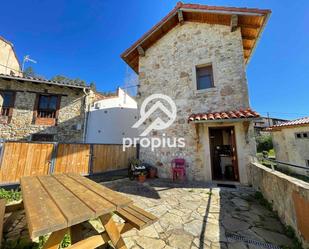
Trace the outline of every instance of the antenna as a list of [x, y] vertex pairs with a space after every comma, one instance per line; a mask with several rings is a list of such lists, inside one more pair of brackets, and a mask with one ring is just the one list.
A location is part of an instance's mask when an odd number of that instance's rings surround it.
[[29, 62], [36, 63], [38, 62], [30, 58], [30, 55], [28, 55], [24, 56], [24, 57], [22, 65], [22, 72], [24, 72], [24, 66], [26, 62]]

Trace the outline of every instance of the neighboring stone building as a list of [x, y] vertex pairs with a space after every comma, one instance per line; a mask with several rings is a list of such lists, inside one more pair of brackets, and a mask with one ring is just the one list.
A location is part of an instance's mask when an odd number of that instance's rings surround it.
[[122, 144], [124, 138], [126, 137], [133, 138], [137, 136], [137, 129], [131, 127], [137, 120], [138, 115], [137, 106], [137, 102], [128, 94], [122, 89], [118, 87], [117, 93], [113, 95], [105, 96], [101, 94], [96, 94], [96, 101], [93, 102], [90, 108], [88, 116], [86, 140], [87, 143], [94, 143], [117, 144]]
[[20, 77], [0, 74], [0, 139], [9, 140], [45, 141], [80, 142], [84, 141], [85, 118], [86, 112], [92, 97], [92, 92], [89, 87], [84, 86], [71, 83], [58, 82], [27, 77]]
[[2, 37], [0, 35], [0, 74], [5, 74], [18, 76], [22, 76], [22, 74], [19, 62], [15, 52], [13, 44]]
[[[171, 126], [164, 130], [152, 132], [148, 137], [152, 138], [173, 137], [185, 137], [185, 148], [166, 148], [160, 147], [153, 152], [150, 148], [140, 147], [140, 158], [158, 166], [158, 172], [160, 177], [171, 177], [171, 160], [176, 157], [184, 157], [188, 164], [187, 172], [189, 179], [202, 180], [233, 180], [247, 183], [247, 174], [248, 156], [255, 153], [254, 130], [252, 120], [260, 116], [255, 112], [250, 110], [245, 67], [249, 60], [270, 14], [269, 10], [207, 6], [203, 5], [178, 3], [174, 9], [147, 33], [122, 54], [122, 57], [135, 72], [139, 74], [139, 106], [150, 94], [159, 93], [170, 96], [174, 101], [177, 107], [177, 118]], [[139, 128], [143, 130], [155, 119], [151, 118]]]
[[297, 165], [302, 166], [308, 167], [308, 170], [294, 168], [292, 167], [288, 167], [289, 170], [297, 173], [304, 174], [309, 174], [309, 117], [306, 117], [295, 120], [283, 123], [265, 129], [272, 132], [273, 143], [277, 161], [285, 162]]

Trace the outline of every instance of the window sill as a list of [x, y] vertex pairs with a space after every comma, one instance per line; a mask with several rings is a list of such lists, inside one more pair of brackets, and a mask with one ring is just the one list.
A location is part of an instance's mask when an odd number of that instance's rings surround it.
[[37, 125], [53, 126], [57, 125], [56, 124], [56, 119], [54, 118], [36, 118], [34, 124]]
[[215, 91], [216, 89], [216, 87], [214, 86], [206, 89], [196, 90], [195, 88], [194, 92], [196, 95], [201, 94], [202, 94]]

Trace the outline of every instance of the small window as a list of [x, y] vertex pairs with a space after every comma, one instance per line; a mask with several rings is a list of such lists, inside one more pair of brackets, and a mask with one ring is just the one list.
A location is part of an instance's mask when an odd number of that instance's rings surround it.
[[296, 133], [296, 138], [301, 138], [301, 136], [302, 138], [301, 133]]
[[39, 98], [38, 104], [37, 117], [40, 118], [56, 118], [56, 114], [58, 107], [58, 100], [59, 96], [53, 95], [40, 95]]
[[201, 90], [213, 87], [214, 86], [213, 77], [213, 70], [211, 65], [206, 66], [198, 67], [196, 69], [196, 76], [197, 86], [197, 90]]
[[2, 99], [1, 114], [1, 116], [4, 116], [9, 117], [11, 115], [13, 107], [14, 107], [15, 96], [15, 92], [9, 91], [2, 91], [4, 92], [0, 92], [0, 95]]
[[303, 138], [308, 138], [308, 133], [303, 133]]
[[50, 134], [32, 134], [32, 141], [39, 141], [50, 142], [54, 141], [54, 135]]

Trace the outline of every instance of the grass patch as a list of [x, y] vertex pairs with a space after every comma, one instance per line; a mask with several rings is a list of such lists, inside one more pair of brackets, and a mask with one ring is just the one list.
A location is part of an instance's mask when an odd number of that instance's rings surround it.
[[255, 198], [262, 206], [266, 207], [269, 211], [273, 211], [273, 207], [271, 202], [270, 204], [263, 196], [261, 192], [257, 191], [255, 194]]
[[18, 189], [14, 190], [5, 190], [4, 188], [0, 188], [0, 198], [2, 199], [6, 199], [8, 203], [9, 202], [18, 201], [22, 199], [21, 191], [17, 190]]
[[268, 153], [268, 156], [271, 157], [275, 157], [275, 153], [274, 149], [270, 149]]

